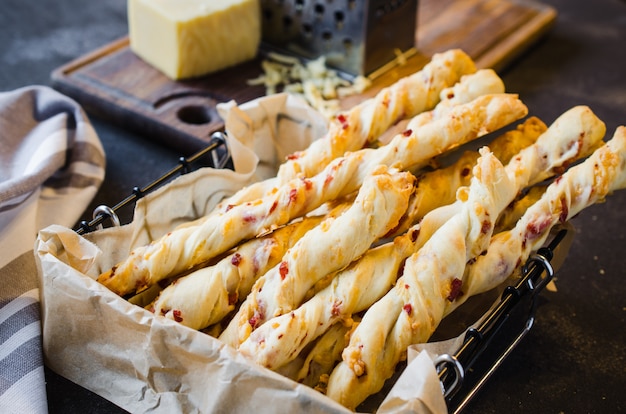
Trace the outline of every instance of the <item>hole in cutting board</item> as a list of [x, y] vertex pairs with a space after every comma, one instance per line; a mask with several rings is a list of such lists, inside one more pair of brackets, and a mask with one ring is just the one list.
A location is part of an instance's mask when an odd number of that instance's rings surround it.
[[177, 112], [177, 118], [181, 121], [188, 124], [199, 125], [210, 123], [212, 121], [212, 117], [210, 112], [210, 108], [200, 105], [190, 105], [180, 108]]

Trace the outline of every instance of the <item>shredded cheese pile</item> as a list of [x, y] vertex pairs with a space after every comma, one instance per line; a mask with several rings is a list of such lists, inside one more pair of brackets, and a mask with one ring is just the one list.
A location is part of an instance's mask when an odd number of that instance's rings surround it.
[[328, 119], [332, 119], [340, 110], [339, 99], [346, 96], [362, 93], [370, 86], [371, 81], [363, 76], [358, 76], [352, 81], [340, 77], [337, 71], [327, 68], [325, 55], [303, 64], [298, 58], [270, 52], [267, 58], [262, 63], [263, 74], [256, 78], [248, 81], [248, 85], [265, 85], [267, 95], [284, 92], [302, 97], [306, 101]]

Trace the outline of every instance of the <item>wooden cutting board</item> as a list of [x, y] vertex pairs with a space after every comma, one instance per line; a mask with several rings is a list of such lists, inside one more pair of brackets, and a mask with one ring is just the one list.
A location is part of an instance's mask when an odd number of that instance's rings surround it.
[[[233, 100], [242, 103], [264, 95], [263, 86], [248, 86], [247, 81], [261, 74], [260, 58], [221, 72], [193, 80], [173, 81], [132, 53], [126, 36], [52, 71], [52, 83], [55, 88], [78, 101], [88, 113], [108, 120], [180, 151], [182, 155], [189, 155], [205, 147], [212, 133], [223, 128], [223, 123], [216, 111], [216, 104]], [[362, 95], [346, 99], [343, 106], [349, 106], [375, 94], [378, 90], [423, 67], [433, 54], [453, 48], [461, 48], [473, 58], [479, 67], [501, 70], [549, 29], [556, 17], [555, 9], [532, 1], [499, 0], [419, 0], [416, 45], [418, 52], [405, 65], [389, 70], [375, 80], [373, 86]]]

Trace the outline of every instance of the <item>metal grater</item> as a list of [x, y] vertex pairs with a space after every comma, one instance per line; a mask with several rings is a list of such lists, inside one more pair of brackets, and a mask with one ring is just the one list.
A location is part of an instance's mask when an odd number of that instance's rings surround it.
[[308, 59], [313, 59], [324, 55], [329, 66], [351, 75], [368, 75], [396, 58], [398, 50], [403, 53], [412, 49], [415, 44], [417, 12], [417, 0], [260, 0], [262, 11], [263, 43], [270, 49]]

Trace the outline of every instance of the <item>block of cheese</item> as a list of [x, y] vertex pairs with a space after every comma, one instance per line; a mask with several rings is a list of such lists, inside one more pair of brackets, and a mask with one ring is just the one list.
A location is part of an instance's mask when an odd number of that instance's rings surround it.
[[128, 16], [130, 47], [134, 53], [172, 79], [181, 79], [202, 76], [254, 58], [261, 40], [260, 0], [128, 0]]

